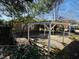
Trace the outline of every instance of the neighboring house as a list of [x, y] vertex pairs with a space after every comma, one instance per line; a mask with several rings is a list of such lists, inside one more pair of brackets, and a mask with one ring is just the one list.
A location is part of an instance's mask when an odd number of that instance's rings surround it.
[[[15, 23], [13, 26], [13, 30], [17, 32], [24, 32], [22, 31], [27, 32], [28, 30], [28, 25], [24, 23]], [[33, 30], [34, 28], [34, 26], [32, 26], [31, 25], [30, 30]]]

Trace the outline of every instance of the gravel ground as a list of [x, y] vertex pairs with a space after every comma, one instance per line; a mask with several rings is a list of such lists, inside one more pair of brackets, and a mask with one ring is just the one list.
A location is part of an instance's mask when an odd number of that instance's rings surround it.
[[[66, 44], [67, 45], [71, 43], [73, 41], [67, 37], [64, 37], [64, 41], [62, 36], [55, 35], [51, 35], [51, 39], [50, 42], [51, 40], [50, 45], [51, 47], [60, 49], [61, 51], [65, 46], [63, 45]], [[38, 42], [41, 43], [46, 46], [47, 44], [48, 46], [48, 39], [39, 39]], [[63, 43], [64, 43], [64, 44], [63, 44]]]
[[[65, 36], [63, 41], [63, 36], [55, 35], [51, 35], [51, 39], [50, 42], [51, 40], [50, 45], [51, 47], [60, 49], [61, 51], [65, 46], [63, 45], [66, 44], [67, 45], [71, 43], [73, 40], [70, 39], [66, 36]], [[25, 38], [16, 38], [16, 40], [19, 45], [24, 44], [29, 44], [28, 40]], [[37, 42], [45, 46], [49, 45], [48, 44], [48, 39], [36, 38], [34, 38], [38, 41]], [[32, 38], [31, 38], [32, 40], [34, 39]], [[64, 43], [64, 44], [63, 44], [63, 43]]]

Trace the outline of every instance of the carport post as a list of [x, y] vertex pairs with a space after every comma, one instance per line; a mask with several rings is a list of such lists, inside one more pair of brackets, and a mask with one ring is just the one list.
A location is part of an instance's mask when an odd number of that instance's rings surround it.
[[71, 24], [69, 24], [69, 36], [70, 38], [71, 30]]
[[48, 55], [50, 55], [50, 46], [51, 34], [51, 24], [49, 24], [49, 30], [48, 41]]
[[63, 41], [62, 41], [64, 44], [64, 40], [65, 32], [65, 27], [64, 25], [63, 36]]
[[45, 31], [46, 32], [45, 28], [45, 24], [44, 27], [44, 36], [46, 35]]
[[28, 41], [30, 38], [29, 34], [30, 28], [29, 30], [30, 27], [28, 23]]

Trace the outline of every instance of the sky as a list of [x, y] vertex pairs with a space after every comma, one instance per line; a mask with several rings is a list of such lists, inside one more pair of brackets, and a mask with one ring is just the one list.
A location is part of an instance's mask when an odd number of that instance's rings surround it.
[[60, 11], [59, 11], [61, 16], [64, 16], [62, 17], [75, 20], [79, 20], [79, 0], [64, 0], [64, 2], [60, 7]]
[[[66, 19], [71, 20], [75, 20], [79, 21], [79, 0], [64, 0], [64, 2], [59, 6], [58, 17], [60, 17], [60, 16]], [[42, 15], [40, 15], [41, 17], [42, 18], [50, 20], [53, 19], [53, 13], [52, 15], [53, 11], [50, 11], [50, 13]]]
[[[60, 5], [58, 13], [59, 17], [61, 16], [62, 17], [66, 19], [68, 19], [72, 20], [70, 19], [77, 20], [79, 21], [79, 0], [64, 0], [64, 2]], [[53, 19], [53, 11], [50, 11], [50, 12], [43, 15], [36, 16], [38, 17], [36, 18], [41, 18], [50, 20]], [[9, 18], [3, 15], [2, 18], [3, 19], [7, 20], [11, 18]]]

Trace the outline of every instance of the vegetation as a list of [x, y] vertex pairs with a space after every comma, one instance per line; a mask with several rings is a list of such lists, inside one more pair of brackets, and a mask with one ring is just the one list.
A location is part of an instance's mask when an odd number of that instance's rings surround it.
[[[39, 14], [42, 13], [47, 12], [51, 10], [57, 6], [62, 3], [63, 0], [33, 0], [35, 1], [31, 0], [1, 0], [0, 2], [1, 4], [0, 5], [4, 7], [2, 8], [0, 8], [0, 11], [4, 13], [3, 14], [9, 17], [13, 17], [13, 18], [22, 16], [24, 14], [30, 15], [34, 16]], [[56, 4], [55, 5], [55, 3], [56, 3]]]
[[37, 46], [38, 45], [31, 43], [34, 45], [23, 45], [11, 47], [8, 48], [8, 46], [6, 50], [5, 48], [5, 51], [7, 54], [8, 55], [12, 56], [11, 57], [11, 59], [45, 59], [46, 58], [45, 53], [45, 52], [42, 48]]
[[26, 24], [31, 22], [35, 22], [37, 21], [32, 18], [32, 17], [29, 16], [25, 17], [20, 17], [14, 20], [11, 20], [7, 23], [10, 24], [15, 23], [13, 24], [18, 23], [26, 23]]
[[4, 20], [0, 19], [0, 25], [3, 25], [4, 24]]

